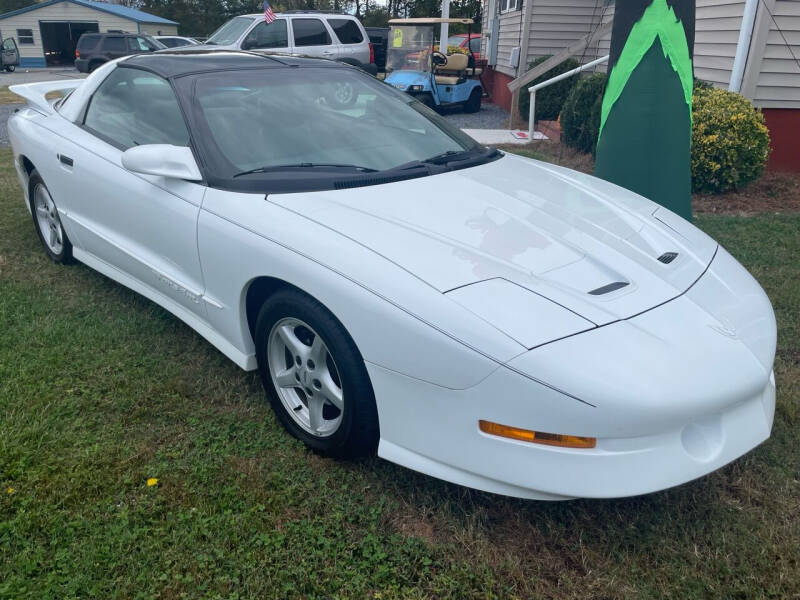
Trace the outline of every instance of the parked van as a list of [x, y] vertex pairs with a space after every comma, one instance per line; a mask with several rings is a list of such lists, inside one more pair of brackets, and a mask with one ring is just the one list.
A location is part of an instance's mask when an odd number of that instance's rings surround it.
[[373, 48], [361, 23], [353, 15], [312, 11], [289, 11], [276, 14], [276, 20], [267, 24], [263, 13], [235, 17], [224, 24], [210, 36], [204, 45], [192, 47], [196, 49], [204, 47], [270, 53], [298, 54], [335, 60], [358, 66], [374, 75], [377, 71]]

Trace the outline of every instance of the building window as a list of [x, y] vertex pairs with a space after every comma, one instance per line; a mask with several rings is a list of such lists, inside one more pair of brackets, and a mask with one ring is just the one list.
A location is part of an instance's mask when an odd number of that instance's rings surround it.
[[17, 37], [18, 41], [21, 45], [23, 44], [34, 45], [33, 29], [17, 29]]
[[500, 0], [500, 8], [502, 13], [520, 10], [522, 6], [522, 0]]

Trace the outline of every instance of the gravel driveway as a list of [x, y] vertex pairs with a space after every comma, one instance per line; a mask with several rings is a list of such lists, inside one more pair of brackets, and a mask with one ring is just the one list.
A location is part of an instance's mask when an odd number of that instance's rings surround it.
[[469, 129], [506, 129], [509, 113], [496, 105], [488, 103], [484, 103], [479, 112], [470, 114], [466, 113], [459, 107], [447, 109], [441, 115], [452, 124], [460, 128]]

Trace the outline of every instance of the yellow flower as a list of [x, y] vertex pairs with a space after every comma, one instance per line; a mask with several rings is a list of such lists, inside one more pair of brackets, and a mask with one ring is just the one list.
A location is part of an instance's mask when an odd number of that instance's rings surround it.
[[148, 478], [146, 482], [146, 484], [148, 487], [152, 487], [156, 485], [157, 485], [159, 480], [156, 478]]
[[15, 493], [16, 489], [12, 487], [8, 487], [7, 490], [7, 494], [11, 495]]

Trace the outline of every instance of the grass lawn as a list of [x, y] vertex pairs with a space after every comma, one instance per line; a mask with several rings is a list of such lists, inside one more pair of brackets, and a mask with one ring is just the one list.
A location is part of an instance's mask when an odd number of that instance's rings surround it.
[[[25, 103], [24, 99], [10, 91], [8, 87], [0, 87], [0, 105]], [[63, 94], [60, 92], [51, 92], [46, 95], [47, 99], [60, 98]]]
[[48, 261], [41, 250], [12, 169], [10, 150], [0, 152], [0, 598], [196, 598], [581, 598], [791, 598], [800, 596], [800, 410], [800, 213], [698, 217], [697, 224], [724, 244], [763, 283], [775, 306], [780, 332], [777, 362], [778, 403], [772, 439], [750, 454], [708, 477], [665, 492], [625, 500], [546, 503], [511, 499], [457, 487], [375, 459], [341, 463], [314, 455], [282, 430], [265, 402], [257, 375], [242, 372], [168, 312], [83, 266], [60, 267]]

